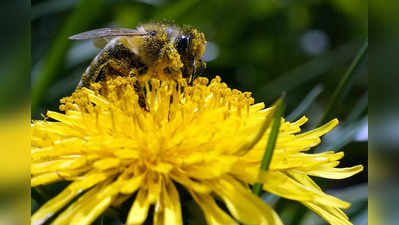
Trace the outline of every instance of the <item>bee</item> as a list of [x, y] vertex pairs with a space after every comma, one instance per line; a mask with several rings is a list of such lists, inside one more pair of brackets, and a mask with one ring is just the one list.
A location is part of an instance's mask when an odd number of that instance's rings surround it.
[[165, 79], [172, 79], [177, 80], [181, 78], [185, 78], [191, 82], [195, 79], [195, 77], [205, 69], [206, 65], [201, 59], [204, 53], [206, 44], [205, 35], [194, 28], [185, 27], [164, 23], [149, 23], [138, 26], [134, 29], [120, 28], [103, 28], [89, 31], [71, 36], [69, 39], [74, 40], [93, 40], [96, 47], [102, 49], [92, 61], [83, 74], [77, 88], [89, 87], [92, 82], [98, 82], [106, 80], [110, 74], [120, 76], [133, 76], [138, 78], [138, 80], [147, 80], [155, 77]]

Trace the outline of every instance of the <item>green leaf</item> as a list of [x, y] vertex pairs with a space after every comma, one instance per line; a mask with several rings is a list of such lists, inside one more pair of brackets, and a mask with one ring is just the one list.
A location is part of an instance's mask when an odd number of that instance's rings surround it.
[[[281, 122], [281, 118], [283, 114], [285, 106], [284, 101], [285, 95], [284, 97], [284, 93], [283, 96], [279, 98], [275, 104], [274, 103], [276, 110], [273, 114], [273, 122], [264, 155], [261, 162], [261, 166], [260, 169], [263, 170], [268, 170], [269, 167], [271, 162], [275, 146], [279, 132]], [[256, 183], [253, 187], [253, 193], [259, 196], [260, 196], [262, 188], [262, 184], [258, 183]]]
[[366, 39], [362, 46], [359, 50], [356, 56], [348, 69], [341, 79], [330, 100], [328, 104], [328, 107], [319, 123], [320, 126], [322, 124], [328, 121], [333, 113], [333, 112], [340, 100], [342, 96], [342, 92], [348, 87], [350, 79], [355, 73], [359, 67], [362, 61], [366, 58], [367, 54], [368, 46], [368, 39]]

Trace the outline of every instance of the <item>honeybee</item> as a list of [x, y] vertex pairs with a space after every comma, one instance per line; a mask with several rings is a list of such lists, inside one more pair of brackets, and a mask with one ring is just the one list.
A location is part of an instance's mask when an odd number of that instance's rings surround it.
[[94, 45], [102, 49], [87, 68], [83, 74], [77, 88], [89, 87], [90, 83], [104, 81], [109, 74], [121, 76], [135, 76], [140, 80], [145, 80], [154, 76], [165, 79], [174, 79], [185, 78], [191, 81], [195, 79], [196, 75], [202, 71], [206, 65], [201, 59], [205, 50], [206, 42], [204, 34], [193, 28], [189, 27], [178, 27], [180, 26], [164, 23], [149, 23], [136, 27], [136, 29], [118, 28], [105, 28], [93, 30], [71, 36], [69, 39], [74, 40], [94, 40]]

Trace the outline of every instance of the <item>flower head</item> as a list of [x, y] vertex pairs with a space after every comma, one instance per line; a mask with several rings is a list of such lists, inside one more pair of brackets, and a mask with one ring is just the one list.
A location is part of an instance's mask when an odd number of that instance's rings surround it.
[[[41, 224], [69, 204], [71, 204], [54, 219], [53, 224], [89, 224], [110, 206], [118, 206], [130, 197], [136, 195], [127, 218], [126, 224], [142, 224], [146, 219], [151, 205], [154, 205], [154, 224], [183, 224], [177, 185], [186, 189], [201, 208], [208, 224], [234, 224], [238, 221], [244, 224], [281, 225], [281, 221], [273, 209], [250, 191], [249, 185], [261, 181], [264, 190], [282, 197], [299, 201], [332, 224], [351, 224], [341, 209], [349, 207], [348, 203], [324, 193], [309, 176], [315, 176], [334, 179], [346, 178], [361, 171], [363, 167], [336, 168], [344, 154], [331, 152], [308, 154], [304, 152], [320, 143], [320, 137], [335, 127], [339, 123], [334, 120], [317, 129], [302, 133], [300, 127], [308, 120], [304, 117], [293, 123], [282, 120], [272, 161], [269, 170], [260, 172], [259, 167], [270, 132], [269, 128], [252, 149], [244, 149], [256, 136], [271, 108], [266, 109], [263, 103], [255, 104], [249, 93], [231, 89], [217, 77], [210, 82], [205, 78], [197, 78], [191, 86], [184, 79], [177, 82], [153, 79], [144, 83], [144, 92], [137, 91], [134, 87], [137, 79], [118, 77], [102, 83], [78, 90], [70, 97], [62, 99], [60, 108], [64, 113], [48, 111], [47, 116], [53, 120], [34, 121], [32, 127], [32, 152], [31, 181], [32, 187], [67, 180], [72, 181], [61, 193], [41, 207], [32, 217], [32, 224]], [[215, 197], [224, 203], [229, 213], [221, 209]], [[144, 105], [138, 102], [144, 96]]]

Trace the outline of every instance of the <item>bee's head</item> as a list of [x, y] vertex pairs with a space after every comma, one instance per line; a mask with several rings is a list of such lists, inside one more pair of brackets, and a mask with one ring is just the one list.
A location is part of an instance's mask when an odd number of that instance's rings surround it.
[[205, 64], [201, 61], [201, 57], [202, 57], [205, 51], [206, 42], [204, 34], [195, 29], [189, 28], [183, 31], [177, 38], [175, 42], [175, 49], [179, 52], [182, 61], [184, 65], [182, 72], [183, 72], [183, 77], [189, 77], [193, 75], [196, 71], [197, 67], [203, 67]]

